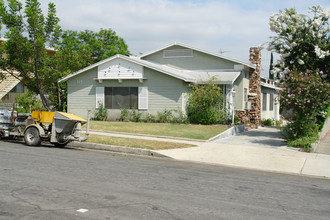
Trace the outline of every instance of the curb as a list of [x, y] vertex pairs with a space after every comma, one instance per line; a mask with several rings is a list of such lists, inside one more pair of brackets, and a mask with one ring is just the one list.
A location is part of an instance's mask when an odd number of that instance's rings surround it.
[[211, 139], [208, 140], [208, 142], [216, 141], [220, 139], [225, 138], [232, 136], [235, 136], [245, 131], [245, 125], [236, 125], [223, 132], [216, 136], [211, 138]]
[[111, 145], [99, 144], [84, 142], [72, 142], [68, 144], [68, 147], [81, 148], [83, 148], [95, 150], [99, 150], [115, 152], [120, 153], [132, 154], [144, 156], [149, 156], [163, 158], [170, 158], [166, 156], [156, 152], [149, 150], [136, 148], [117, 146]]

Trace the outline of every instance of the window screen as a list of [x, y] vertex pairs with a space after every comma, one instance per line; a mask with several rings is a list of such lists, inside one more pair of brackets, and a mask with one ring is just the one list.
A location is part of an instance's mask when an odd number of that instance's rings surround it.
[[105, 90], [105, 104], [106, 108], [111, 109], [121, 109], [119, 108], [128, 109], [137, 108], [138, 98], [138, 87], [106, 87]]
[[270, 94], [270, 103], [269, 110], [272, 111], [273, 111], [274, 102], [273, 98], [273, 94]]
[[267, 93], [263, 93], [263, 103], [262, 110], [267, 110]]

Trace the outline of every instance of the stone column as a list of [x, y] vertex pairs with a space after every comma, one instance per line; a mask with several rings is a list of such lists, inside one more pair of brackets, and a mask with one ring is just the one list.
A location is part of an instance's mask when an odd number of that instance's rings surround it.
[[251, 103], [251, 108], [248, 112], [248, 114], [250, 119], [250, 123], [257, 125], [260, 125], [261, 119], [261, 81], [260, 77], [261, 71], [261, 49], [257, 47], [252, 47], [251, 49], [250, 47], [250, 52], [249, 61], [254, 64], [256, 64], [256, 70], [250, 69], [249, 90], [249, 96], [248, 98]]

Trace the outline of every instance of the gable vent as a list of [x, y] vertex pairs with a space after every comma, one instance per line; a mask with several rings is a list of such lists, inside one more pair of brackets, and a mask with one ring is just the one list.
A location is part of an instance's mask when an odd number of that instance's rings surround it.
[[189, 49], [172, 49], [170, 50], [164, 50], [163, 55], [164, 58], [168, 58], [185, 57], [193, 57], [193, 50]]

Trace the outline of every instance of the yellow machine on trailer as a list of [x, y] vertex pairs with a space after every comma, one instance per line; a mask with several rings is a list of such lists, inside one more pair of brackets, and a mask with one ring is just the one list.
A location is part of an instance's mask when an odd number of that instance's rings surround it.
[[[32, 117], [23, 116], [19, 116], [11, 111], [4, 110], [0, 110], [0, 137], [20, 136], [24, 136], [24, 140], [27, 145], [31, 146], [35, 146], [40, 145], [41, 141], [47, 141], [55, 145], [60, 146], [64, 146], [72, 141], [86, 141], [88, 137], [89, 133], [89, 113], [86, 120], [76, 115], [57, 111], [53, 112], [41, 111], [32, 111]], [[85, 136], [82, 136], [82, 125], [87, 123], [86, 133]]]

